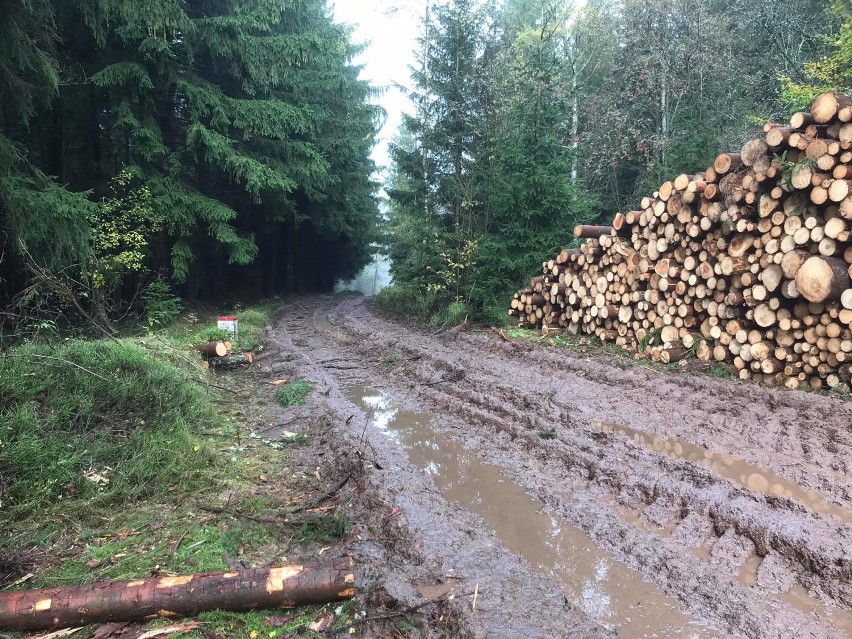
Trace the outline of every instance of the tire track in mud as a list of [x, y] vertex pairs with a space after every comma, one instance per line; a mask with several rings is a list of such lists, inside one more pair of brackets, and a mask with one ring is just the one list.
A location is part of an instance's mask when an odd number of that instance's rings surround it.
[[[697, 617], [745, 637], [852, 637], [852, 526], [843, 517], [852, 510], [848, 464], [852, 456], [852, 408], [833, 398], [701, 378], [682, 378], [592, 357], [538, 348], [516, 349], [481, 335], [462, 335], [453, 343], [378, 317], [358, 298], [317, 298], [305, 301], [305, 312], [281, 319], [304, 356], [318, 364], [334, 358], [334, 369], [325, 369], [337, 385], [372, 384], [431, 414], [439, 428], [487, 461], [503, 466], [505, 475], [545, 505], [548, 511], [585, 531], [596, 543], [645, 576]], [[712, 468], [713, 455], [726, 456], [720, 462], [742, 463], [803, 487], [814, 499], [809, 504], [786, 494], [765, 494], [772, 482], [726, 474]], [[708, 451], [705, 460], [681, 458], [670, 450], [679, 441]], [[835, 516], [813, 511], [814, 503], [824, 503]], [[556, 439], [543, 441], [538, 432], [556, 429]], [[380, 364], [392, 355], [391, 367]]]
[[[459, 639], [467, 636], [513, 639], [520, 638], [613, 639], [617, 636], [583, 614], [567, 607], [558, 589], [545, 577], [532, 573], [526, 565], [504, 549], [494, 535], [484, 528], [481, 520], [453, 502], [447, 502], [430, 486], [431, 480], [409, 463], [405, 451], [384, 437], [371, 437], [368, 448], [381, 460], [383, 471], [367, 473], [369, 507], [385, 512], [375, 532], [388, 538], [387, 522], [393, 519], [407, 527], [417, 543], [381, 550], [386, 540], [371, 540], [374, 531], [365, 531], [364, 550], [351, 553], [362, 561], [358, 588], [379, 589], [407, 605], [421, 602], [416, 585], [422, 583], [443, 593], [443, 587], [429, 586], [438, 576], [438, 584], [458, 579], [471, 592], [475, 586], [469, 575], [475, 576], [481, 592], [476, 618], [465, 621], [464, 634], [457, 628], [445, 628], [440, 620], [433, 630], [434, 621], [417, 636]], [[365, 373], [381, 362], [353, 347], [362, 336], [354, 339], [327, 322], [328, 300], [306, 300], [279, 312], [272, 338], [279, 353], [298, 359], [287, 370], [314, 381], [317, 392], [329, 398], [317, 406], [342, 413], [349, 431], [342, 433], [348, 442], [336, 444], [338, 450], [362, 445], [363, 421], [354, 418], [354, 405], [344, 398], [344, 388], [366, 381]], [[328, 369], [331, 363], [345, 363], [345, 369]]]

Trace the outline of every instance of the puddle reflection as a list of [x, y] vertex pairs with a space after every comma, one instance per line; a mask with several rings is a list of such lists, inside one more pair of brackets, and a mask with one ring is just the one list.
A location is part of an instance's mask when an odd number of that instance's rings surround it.
[[367, 411], [372, 411], [371, 424], [405, 448], [412, 463], [430, 474], [443, 494], [483, 517], [508, 549], [527, 560], [536, 570], [548, 574], [561, 585], [568, 601], [599, 621], [615, 629], [626, 639], [700, 639], [717, 635], [694, 621], [678, 609], [676, 602], [653, 585], [644, 581], [639, 573], [629, 568], [598, 547], [580, 530], [541, 512], [542, 504], [527, 496], [520, 487], [502, 476], [500, 467], [481, 462], [471, 453], [432, 429], [428, 415], [406, 411], [382, 393], [371, 388], [353, 387], [347, 393], [350, 399]]

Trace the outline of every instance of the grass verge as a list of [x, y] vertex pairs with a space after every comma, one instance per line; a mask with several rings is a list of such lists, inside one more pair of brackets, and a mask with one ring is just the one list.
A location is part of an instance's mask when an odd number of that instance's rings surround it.
[[[202, 369], [200, 357], [187, 346], [214, 334], [215, 323], [186, 316], [180, 323], [144, 337], [94, 341], [68, 340], [51, 344], [25, 344], [0, 354], [0, 589], [51, 587], [99, 581], [183, 574], [286, 562], [297, 544], [326, 543], [348, 533], [349, 521], [340, 515], [317, 516], [288, 531], [274, 524], [254, 522], [238, 513], [263, 514], [286, 508], [295, 499], [285, 484], [290, 475], [290, 452], [277, 443], [247, 436], [252, 428], [241, 423], [274, 416], [261, 414], [265, 405], [274, 407], [272, 393], [247, 407], [244, 393], [218, 393], [209, 386], [211, 372]], [[199, 616], [205, 627], [185, 637], [282, 637], [298, 631], [302, 637], [319, 636], [305, 629], [318, 617], [335, 611], [335, 628], [352, 622], [356, 615], [348, 603], [335, 607], [307, 607], [292, 611], [210, 612]], [[275, 305], [239, 311], [242, 349], [259, 348], [261, 334]], [[240, 376], [220, 375], [216, 385], [242, 381]], [[95, 628], [90, 626], [76, 636], [91, 637]]]

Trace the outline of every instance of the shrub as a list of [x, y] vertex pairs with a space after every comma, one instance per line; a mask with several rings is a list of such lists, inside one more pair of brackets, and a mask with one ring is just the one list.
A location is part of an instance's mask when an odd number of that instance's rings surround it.
[[174, 295], [168, 283], [159, 279], [151, 282], [145, 287], [141, 294], [145, 315], [146, 326], [149, 330], [165, 326], [177, 319], [184, 307], [180, 299]]
[[423, 322], [428, 322], [436, 310], [436, 296], [432, 293], [419, 289], [412, 285], [403, 285], [395, 284], [377, 293], [376, 304], [382, 312]]

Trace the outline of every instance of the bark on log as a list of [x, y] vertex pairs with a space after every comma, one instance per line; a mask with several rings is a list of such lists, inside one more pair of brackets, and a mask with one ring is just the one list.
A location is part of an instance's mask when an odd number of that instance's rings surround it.
[[577, 225], [574, 230], [575, 237], [582, 238], [596, 239], [602, 236], [608, 236], [612, 235], [614, 231], [613, 227], [609, 226]]
[[229, 353], [225, 343], [221, 341], [216, 341], [200, 345], [195, 347], [196, 350], [200, 351], [205, 358], [219, 357], [223, 357]]
[[133, 621], [161, 617], [184, 617], [215, 609], [239, 611], [261, 608], [275, 608], [336, 601], [351, 598], [356, 594], [352, 558], [342, 558], [332, 563], [284, 566], [270, 568], [158, 578], [149, 578], [125, 582], [109, 582], [17, 592], [0, 593], [0, 630], [29, 631], [64, 628], [109, 621]]
[[810, 112], [805, 111], [795, 113], [791, 116], [790, 125], [793, 129], [802, 129], [811, 124], [814, 123], [814, 119]]
[[253, 353], [240, 353], [238, 354], [233, 354], [222, 357], [212, 357], [208, 360], [210, 364], [215, 367], [231, 367], [244, 365], [253, 363]]

